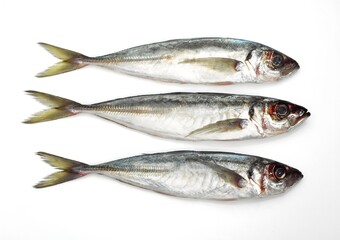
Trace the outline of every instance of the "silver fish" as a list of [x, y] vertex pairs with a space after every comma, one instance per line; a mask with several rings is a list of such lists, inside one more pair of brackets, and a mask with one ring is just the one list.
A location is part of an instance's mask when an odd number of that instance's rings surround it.
[[131, 48], [111, 54], [97, 57], [88, 57], [79, 53], [44, 43], [38, 43], [56, 57], [62, 60], [62, 61], [42, 72], [36, 75], [42, 77], [50, 76], [78, 69], [88, 65], [95, 65], [104, 67], [127, 74], [139, 77], [171, 82], [205, 84], [227, 84], [252, 82], [250, 83], [272, 82], [289, 75], [299, 68], [298, 62], [278, 51], [264, 45], [258, 43], [245, 40], [226, 38], [199, 38], [197, 39], [183, 39], [154, 43]]
[[29, 90], [28, 93], [44, 104], [52, 108], [34, 115], [24, 123], [36, 123], [71, 116], [80, 113], [89, 113], [131, 128], [156, 136], [186, 140], [228, 140], [267, 137], [280, 134], [288, 131], [302, 122], [311, 115], [305, 108], [286, 101], [266, 97], [212, 93], [176, 93], [147, 95], [130, 97], [89, 105], [84, 105], [70, 100], [44, 93]]
[[93, 173], [104, 175], [128, 184], [161, 193], [179, 197], [203, 199], [226, 200], [245, 198], [264, 197], [277, 194], [282, 193], [297, 183], [303, 176], [300, 171], [291, 167], [275, 161], [255, 156], [220, 152], [208, 152], [179, 151], [173, 152], [149, 154], [131, 157], [96, 165], [89, 165], [46, 153], [41, 152], [37, 153], [49, 164], [61, 170], [61, 171], [51, 174], [35, 186], [37, 188], [42, 188], [51, 186], [75, 179]]

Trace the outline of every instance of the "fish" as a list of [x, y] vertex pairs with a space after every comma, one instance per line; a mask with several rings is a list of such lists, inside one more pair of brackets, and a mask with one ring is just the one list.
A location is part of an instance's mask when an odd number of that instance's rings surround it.
[[43, 158], [48, 164], [60, 170], [48, 176], [33, 187], [38, 188], [43, 188], [52, 186], [82, 177], [93, 173], [103, 175], [134, 186], [176, 197], [215, 200], [232, 200], [248, 198], [260, 198], [282, 193], [293, 186], [303, 178], [302, 173], [297, 169], [275, 161], [261, 157], [234, 153], [220, 152], [179, 151], [140, 155], [95, 165], [90, 165], [58, 156], [43, 152], [36, 153]]
[[218, 93], [172, 93], [144, 95], [129, 97], [88, 105], [81, 104], [74, 101], [49, 94], [31, 90], [26, 92], [50, 108], [35, 114], [23, 122], [29, 124], [43, 122], [71, 116], [81, 113], [88, 113], [114, 122], [129, 128], [160, 137], [184, 140], [232, 140], [268, 137], [284, 133], [299, 125], [310, 116], [310, 112], [304, 107], [279, 99], [256, 96]]
[[274, 82], [282, 78], [290, 75], [294, 72], [299, 69], [299, 65], [295, 60], [280, 52], [267, 46], [254, 42], [240, 39], [226, 38], [196, 38], [192, 39], [182, 39], [160, 42], [134, 47], [111, 54], [97, 57], [89, 57], [77, 52], [72, 51], [45, 43], [38, 44], [62, 61], [35, 75], [38, 77], [46, 77], [72, 71], [90, 65], [94, 65], [108, 68], [115, 71], [134, 76], [144, 78], [168, 82], [199, 84], [215, 84], [220, 85], [238, 83], [251, 83]]

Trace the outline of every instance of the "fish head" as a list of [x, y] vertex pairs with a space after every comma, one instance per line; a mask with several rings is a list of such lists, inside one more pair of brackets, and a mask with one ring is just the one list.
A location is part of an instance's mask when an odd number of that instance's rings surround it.
[[286, 101], [275, 99], [266, 99], [257, 104], [257, 111], [252, 110], [255, 114], [252, 117], [262, 129], [262, 134], [265, 136], [271, 136], [280, 134], [286, 132], [295, 127], [299, 125], [304, 121], [311, 115], [306, 108]]
[[254, 59], [249, 59], [249, 61], [253, 67], [256, 76], [259, 80], [267, 82], [271, 82], [276, 81], [282, 78], [291, 74], [299, 69], [299, 64], [295, 60], [280, 52], [270, 48], [264, 47], [257, 49], [253, 50], [252, 56], [254, 56]]
[[283, 192], [290, 188], [300, 181], [303, 177], [303, 174], [298, 170], [294, 168], [284, 164], [275, 161], [271, 161], [263, 166], [263, 171], [261, 181], [259, 185], [261, 188], [261, 196], [275, 195]]

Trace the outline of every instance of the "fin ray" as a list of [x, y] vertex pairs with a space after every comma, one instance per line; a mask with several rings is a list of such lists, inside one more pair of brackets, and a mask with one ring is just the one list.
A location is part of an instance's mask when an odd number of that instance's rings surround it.
[[63, 118], [77, 114], [77, 113], [70, 110], [73, 106], [78, 106], [82, 105], [78, 103], [68, 99], [63, 98], [49, 94], [44, 93], [35, 91], [26, 91], [27, 93], [35, 98], [40, 102], [45, 105], [49, 106], [50, 108], [35, 114], [28, 119], [23, 122], [26, 123], [35, 123], [54, 120], [58, 119]]
[[85, 175], [86, 174], [80, 174], [79, 169], [89, 166], [86, 164], [54, 155], [43, 152], [38, 152], [37, 155], [41, 156], [44, 160], [47, 163], [56, 168], [62, 170], [57, 172], [53, 173], [45, 178], [33, 187], [38, 188], [42, 188], [52, 186], [79, 178]]
[[234, 59], [226, 58], [215, 58], [210, 57], [206, 58], [201, 58], [191, 59], [185, 60], [179, 63], [186, 64], [192, 64], [197, 65], [208, 68], [208, 69], [221, 72], [230, 73], [234, 73], [238, 71], [239, 65], [243, 63], [239, 61]]
[[215, 171], [219, 176], [227, 182], [236, 187], [241, 188], [245, 187], [246, 181], [243, 177], [234, 171], [230, 169], [217, 164], [218, 163], [213, 164], [209, 162], [203, 161], [199, 161], [203, 164], [209, 167]]
[[223, 178], [224, 179], [232, 185], [236, 187], [241, 188], [245, 187], [245, 184], [246, 180], [240, 175], [234, 171], [224, 167], [220, 166], [217, 167], [220, 168], [220, 172], [218, 172], [219, 176]]
[[231, 119], [219, 121], [215, 123], [209, 124], [202, 127], [191, 132], [187, 135], [187, 137], [196, 135], [203, 134], [220, 133], [230, 131], [240, 130], [246, 127], [248, 120], [244, 119], [239, 119], [235, 118], [237, 119]]
[[54, 65], [48, 68], [44, 71], [37, 74], [36, 77], [44, 77], [51, 76], [75, 70], [83, 67], [87, 65], [88, 64], [84, 64], [82, 60], [83, 60], [89, 57], [82, 54], [66, 49], [45, 43], [37, 43], [44, 48], [54, 56], [62, 61], [57, 63]]

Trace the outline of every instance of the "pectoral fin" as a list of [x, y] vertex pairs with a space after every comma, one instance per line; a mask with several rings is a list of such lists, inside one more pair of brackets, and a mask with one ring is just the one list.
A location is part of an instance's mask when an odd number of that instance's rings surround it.
[[202, 164], [204, 164], [214, 170], [218, 175], [219, 176], [227, 182], [236, 187], [241, 188], [245, 187], [247, 183], [247, 181], [240, 175], [234, 171], [224, 167], [216, 164], [216, 165], [210, 162], [205, 162], [201, 161]]
[[238, 71], [242, 63], [242, 62], [239, 61], [234, 59], [226, 58], [197, 58], [195, 59], [191, 59], [185, 60], [179, 63], [186, 64], [190, 64], [197, 65], [208, 68], [208, 69], [221, 72], [230, 73], [234, 73]]
[[186, 136], [193, 136], [201, 134], [221, 133], [224, 132], [240, 130], [244, 129], [247, 125], [248, 124], [248, 120], [244, 119], [227, 119], [229, 120], [218, 121], [218, 122], [207, 125], [193, 131]]
[[219, 166], [218, 165], [219, 171], [218, 173], [221, 178], [222, 178], [227, 182], [236, 187], [241, 188], [245, 187], [246, 183], [247, 183], [245, 179], [240, 175], [234, 171], [230, 170], [230, 169]]

